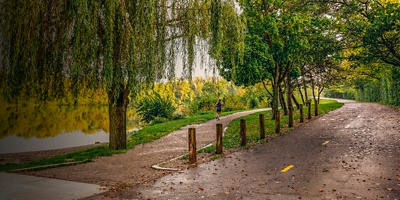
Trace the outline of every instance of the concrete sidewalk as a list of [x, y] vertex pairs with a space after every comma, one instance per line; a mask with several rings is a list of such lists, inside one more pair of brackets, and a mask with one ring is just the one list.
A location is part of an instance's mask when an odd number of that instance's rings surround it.
[[38, 177], [14, 174], [6, 173], [0, 173], [0, 192], [1, 196], [0, 199], [4, 200], [29, 199], [78, 199], [104, 192], [99, 185], [90, 184], [68, 181]]

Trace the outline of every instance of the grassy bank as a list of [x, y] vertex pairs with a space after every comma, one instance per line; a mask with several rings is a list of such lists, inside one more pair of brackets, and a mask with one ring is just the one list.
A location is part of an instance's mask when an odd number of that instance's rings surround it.
[[[230, 122], [228, 128], [223, 137], [223, 144], [224, 148], [247, 148], [256, 144], [258, 144], [264, 141], [260, 139], [259, 120], [259, 113], [255, 113], [250, 115], [242, 117], [243, 118], [232, 120], [234, 121]], [[320, 115], [328, 113], [330, 111], [334, 110], [343, 106], [343, 103], [339, 103], [334, 100], [321, 100], [321, 102], [319, 105], [319, 113]], [[262, 112], [265, 116], [265, 132], [267, 138], [272, 138], [277, 136], [274, 132], [275, 120], [271, 120], [272, 116], [271, 110], [266, 112]], [[240, 146], [240, 119], [246, 119], [246, 135], [247, 145], [243, 147]], [[294, 128], [288, 128], [288, 116], [281, 116], [281, 133], [284, 133]], [[295, 126], [299, 124], [300, 115], [299, 110], [295, 109], [294, 116]], [[215, 145], [214, 145], [200, 151], [200, 152], [211, 153], [216, 151]], [[305, 113], [305, 118], [307, 118], [307, 107], [304, 107]], [[312, 114], [314, 114], [314, 106], [312, 106]]]
[[[89, 162], [93, 159], [97, 157], [104, 156], [109, 156], [113, 154], [123, 153], [130, 149], [134, 148], [137, 145], [153, 141], [158, 139], [166, 135], [187, 125], [193, 124], [202, 123], [215, 118], [215, 112], [202, 112], [195, 115], [186, 116], [188, 117], [182, 119], [165, 122], [161, 124], [156, 124], [145, 127], [134, 134], [128, 135], [127, 146], [127, 150], [110, 150], [107, 145], [98, 146], [91, 148], [70, 153], [57, 155], [52, 157], [39, 160], [27, 163], [19, 164], [6, 164], [0, 165], [0, 171], [9, 171], [27, 168], [32, 168], [45, 166], [52, 167], [70, 162]], [[227, 115], [232, 114], [240, 111], [232, 111], [230, 112], [223, 112], [222, 114], [223, 116]]]

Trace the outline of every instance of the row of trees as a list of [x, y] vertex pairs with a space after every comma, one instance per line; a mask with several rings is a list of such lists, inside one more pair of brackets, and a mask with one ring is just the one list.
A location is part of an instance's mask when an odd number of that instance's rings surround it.
[[357, 1], [346, 3], [346, 10], [342, 16], [347, 19], [346, 30], [343, 34], [347, 41], [346, 46], [347, 48], [345, 53], [348, 57], [347, 70], [348, 73], [347, 80], [340, 83], [341, 88], [332, 88], [327, 94], [332, 96], [336, 96], [348, 98], [353, 98], [357, 100], [380, 102], [400, 106], [400, 21], [400, 6], [398, 1], [392, 0], [393, 1]]
[[[224, 51], [221, 75], [239, 85], [253, 85], [259, 82], [273, 86], [272, 92], [265, 88], [267, 93], [272, 97], [272, 107], [275, 112], [281, 105], [285, 115], [289, 115], [289, 126], [292, 126], [292, 100], [298, 105], [293, 95], [293, 90], [297, 90], [301, 97], [303, 105], [309, 103], [308, 98], [312, 95], [316, 106], [315, 114], [318, 114], [319, 97], [326, 87], [343, 89], [347, 96], [367, 101], [381, 101], [395, 105], [399, 105], [400, 84], [398, 70], [400, 48], [399, 27], [400, 7], [398, 1], [382, 0], [366, 1], [356, 0], [344, 1], [340, 0], [334, 1], [264, 1], [242, 0], [243, 14], [246, 18], [248, 30], [246, 34], [244, 57], [232, 54], [227, 47]], [[312, 94], [307, 93], [307, 88], [311, 88]], [[332, 93], [331, 89], [327, 94]]]
[[[224, 48], [221, 75], [227, 79], [233, 81], [238, 85], [253, 85], [260, 82], [265, 85], [266, 92], [271, 96], [274, 115], [280, 105], [283, 109], [285, 115], [289, 115], [289, 126], [293, 126], [293, 101], [299, 108], [299, 104], [294, 97], [293, 90], [299, 91], [303, 105], [309, 103], [308, 96], [313, 95], [315, 103], [319, 102], [319, 97], [325, 87], [336, 79], [340, 78], [340, 56], [341, 44], [338, 38], [338, 25], [334, 19], [333, 12], [329, 2], [301, 1], [281, 1], [277, 0], [265, 1], [242, 0], [243, 14], [246, 18], [248, 30], [246, 34], [244, 56], [232, 54], [229, 48]], [[311, 88], [312, 94], [307, 93], [307, 88]], [[269, 91], [267, 85], [272, 85], [272, 91]]]

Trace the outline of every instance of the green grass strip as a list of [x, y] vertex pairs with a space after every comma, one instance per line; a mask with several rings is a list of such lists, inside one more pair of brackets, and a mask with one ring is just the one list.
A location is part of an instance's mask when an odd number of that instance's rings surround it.
[[[272, 110], [256, 113], [233, 120], [229, 123], [228, 128], [223, 137], [223, 144], [224, 148], [247, 148], [263, 142], [260, 138], [259, 123], [259, 114], [265, 114], [265, 129], [266, 137], [272, 138], [276, 136], [275, 132], [275, 120], [272, 120]], [[343, 103], [339, 103], [334, 100], [321, 100], [319, 107], [319, 115], [325, 114], [331, 111], [339, 108], [343, 106]], [[247, 144], [243, 147], [240, 146], [240, 119], [246, 119], [246, 138]], [[294, 128], [288, 128], [288, 116], [281, 116], [281, 134]], [[200, 151], [198, 152], [213, 153], [216, 151], [215, 145], [214, 145]], [[300, 119], [300, 114], [299, 110], [295, 108], [294, 115], [294, 119], [295, 121]], [[304, 107], [305, 113], [305, 119], [307, 116], [307, 107]], [[312, 105], [312, 114], [314, 114], [314, 105]]]

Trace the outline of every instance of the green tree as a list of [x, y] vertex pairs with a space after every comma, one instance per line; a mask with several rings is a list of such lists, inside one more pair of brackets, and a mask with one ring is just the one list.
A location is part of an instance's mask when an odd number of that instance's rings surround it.
[[[385, 91], [387, 97], [378, 101], [389, 103], [395, 105], [400, 105], [400, 95], [399, 84], [400, 80], [398, 73], [400, 66], [400, 25], [399, 21], [400, 15], [400, 5], [398, 1], [392, 0], [379, 0], [367, 1], [353, 0], [340, 3], [334, 3], [338, 11], [336, 17], [342, 21], [343, 27], [340, 33], [348, 48], [347, 57], [353, 68], [358, 68], [356, 76], [353, 85], [360, 95], [355, 95], [362, 98], [355, 98], [365, 100], [372, 100], [376, 101], [375, 97], [379, 96], [376, 91]], [[384, 71], [387, 73], [378, 73], [374, 74], [368, 78], [364, 77], [372, 71]], [[377, 82], [372, 88], [371, 82]], [[370, 68], [379, 68], [375, 70], [370, 70]], [[371, 81], [362, 81], [368, 79]]]
[[[0, 23], [1, 53], [0, 82], [7, 100], [16, 99], [22, 95], [29, 96], [37, 96], [41, 101], [62, 96], [66, 87], [71, 87], [76, 95], [84, 88], [105, 88], [108, 97], [110, 126], [110, 139], [109, 148], [114, 149], [126, 149], [126, 113], [129, 97], [139, 93], [141, 89], [157, 80], [174, 77], [175, 59], [180, 48], [185, 58], [184, 69], [190, 78], [195, 56], [195, 42], [204, 38], [210, 44], [211, 52], [217, 59], [222, 46], [230, 46], [235, 51], [240, 51], [240, 46], [243, 23], [236, 13], [234, 1], [210, 0], [135, 0], [131, 1], [113, 0], [76, 1], [42, 0], [35, 1], [25, 0], [3, 0], [0, 4]], [[224, 43], [222, 38], [227, 38], [228, 43]]]
[[265, 83], [270, 81], [272, 85], [272, 92], [267, 91], [272, 97], [272, 108], [275, 113], [279, 105], [279, 88], [301, 55], [301, 50], [306, 47], [307, 42], [302, 35], [308, 19], [298, 12], [298, 1], [285, 2], [277, 0], [275, 1], [262, 1], [244, 0], [240, 2], [243, 6], [243, 11], [247, 21], [248, 29], [245, 40], [245, 51], [243, 60], [236, 59], [236, 62], [232, 62], [235, 58], [232, 58], [229, 48], [224, 49], [223, 69], [220, 74], [229, 80], [233, 80], [235, 84], [244, 86], [253, 85], [259, 82]]

